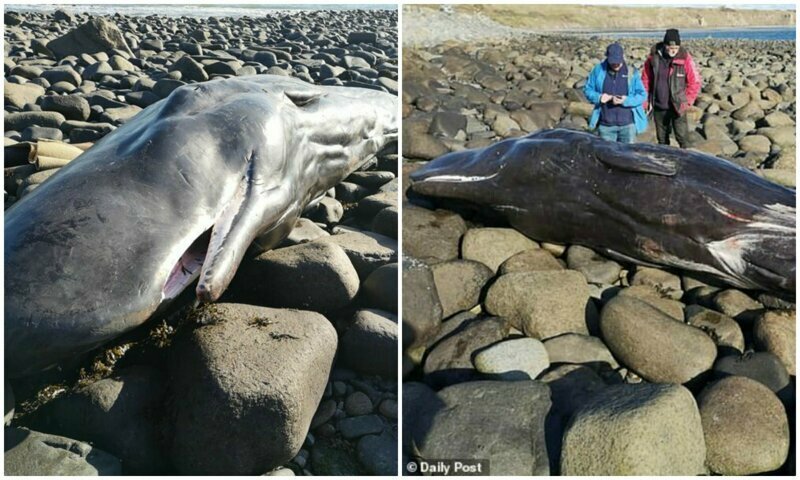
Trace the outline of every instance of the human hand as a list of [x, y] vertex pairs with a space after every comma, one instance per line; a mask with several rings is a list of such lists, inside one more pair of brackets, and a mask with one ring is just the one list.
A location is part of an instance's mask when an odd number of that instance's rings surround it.
[[626, 100], [627, 96], [623, 96], [625, 95], [621, 96], [614, 96], [613, 99], [613, 103], [616, 105], [621, 105]]
[[613, 98], [612, 95], [611, 95], [604, 93], [603, 93], [600, 98], [600, 102], [602, 103], [606, 103], [607, 102]]

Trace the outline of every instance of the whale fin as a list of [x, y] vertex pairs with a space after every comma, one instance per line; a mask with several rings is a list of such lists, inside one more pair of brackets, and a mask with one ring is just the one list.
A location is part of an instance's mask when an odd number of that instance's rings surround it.
[[677, 172], [677, 165], [675, 161], [662, 155], [645, 150], [640, 149], [620, 150], [619, 145], [613, 143], [596, 147], [596, 159], [611, 168], [636, 173], [652, 174], [666, 176], [674, 176]]
[[286, 90], [288, 91], [284, 91], [285, 96], [291, 101], [298, 107], [305, 106], [315, 101], [324, 96], [324, 93], [317, 91], [309, 90], [311, 91], [290, 91]]

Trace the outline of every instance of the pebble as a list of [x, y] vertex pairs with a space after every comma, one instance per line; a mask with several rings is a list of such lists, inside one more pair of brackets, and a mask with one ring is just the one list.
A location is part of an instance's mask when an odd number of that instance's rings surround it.
[[344, 418], [338, 422], [338, 428], [344, 438], [349, 439], [355, 439], [367, 435], [381, 433], [384, 429], [383, 422], [378, 415], [371, 414], [361, 416]]
[[357, 416], [370, 414], [373, 410], [373, 406], [371, 400], [366, 394], [357, 391], [348, 396], [345, 401], [345, 410], [348, 416]]

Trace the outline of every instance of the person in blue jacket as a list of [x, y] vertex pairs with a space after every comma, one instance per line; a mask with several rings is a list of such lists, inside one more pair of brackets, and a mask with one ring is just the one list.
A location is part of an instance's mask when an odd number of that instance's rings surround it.
[[647, 93], [642, 82], [640, 73], [636, 68], [625, 63], [623, 47], [617, 42], [607, 46], [606, 59], [593, 68], [584, 87], [584, 93], [589, 102], [593, 103], [595, 107], [589, 121], [589, 129], [597, 128], [600, 136], [606, 140], [624, 143], [634, 143], [637, 134], [644, 132], [647, 127], [647, 117], [642, 106], [647, 99]]

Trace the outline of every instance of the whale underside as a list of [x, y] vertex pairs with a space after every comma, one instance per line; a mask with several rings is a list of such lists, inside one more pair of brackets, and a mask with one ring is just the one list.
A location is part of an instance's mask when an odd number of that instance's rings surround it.
[[65, 359], [90, 350], [145, 322], [197, 280], [196, 297], [201, 301], [215, 301], [228, 286], [248, 248], [270, 249], [287, 236], [305, 207], [397, 139], [396, 96], [362, 88], [314, 86], [285, 76], [257, 75], [182, 86], [110, 134], [5, 212], [5, 370], [12, 377], [40, 371]]
[[412, 194], [485, 207], [506, 218], [510, 225], [531, 238], [542, 241], [583, 245], [620, 260], [649, 265], [666, 266], [706, 274], [739, 288], [767, 291], [795, 298], [796, 192], [768, 181], [728, 161], [697, 152], [650, 144], [627, 145], [605, 141], [589, 133], [562, 129], [543, 130], [524, 137], [506, 140], [484, 148], [450, 153], [433, 160], [410, 175]]

